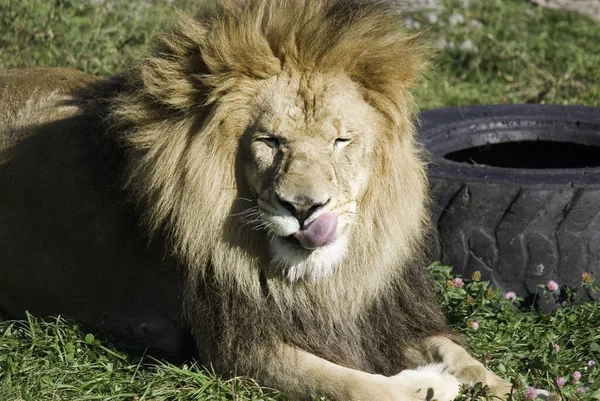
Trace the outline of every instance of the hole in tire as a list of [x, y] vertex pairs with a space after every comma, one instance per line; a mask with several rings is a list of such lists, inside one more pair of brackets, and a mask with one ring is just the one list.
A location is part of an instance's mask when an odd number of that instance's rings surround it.
[[445, 159], [456, 162], [504, 168], [540, 169], [571, 169], [600, 167], [600, 147], [580, 144], [571, 142], [565, 142], [536, 140], [526, 141], [517, 141], [494, 143], [455, 151], [444, 155]]

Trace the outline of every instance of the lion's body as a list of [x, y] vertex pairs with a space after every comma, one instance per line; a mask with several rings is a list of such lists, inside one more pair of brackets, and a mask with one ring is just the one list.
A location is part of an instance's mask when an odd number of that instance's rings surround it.
[[75, 71], [63, 69], [31, 69], [0, 74], [0, 165], [0, 309], [11, 318], [23, 318], [25, 309], [38, 316], [62, 315], [75, 317], [97, 328], [128, 337], [133, 336], [161, 351], [180, 354], [185, 343], [181, 289], [181, 284], [175, 269], [168, 269], [163, 257], [163, 251], [150, 249], [132, 215], [124, 206], [125, 199], [115, 176], [115, 161], [107, 156], [109, 149], [103, 149], [98, 134], [101, 130], [100, 116], [85, 110], [83, 99], [73, 92], [100, 81], [94, 77]]
[[[35, 70], [0, 74], [0, 307], [15, 315], [28, 308], [39, 314], [67, 314], [108, 330], [128, 326], [154, 337], [181, 335], [181, 314], [184, 309], [204, 362], [226, 373], [248, 375], [301, 399], [321, 394], [338, 399], [426, 399], [418, 389], [429, 385], [442, 400], [456, 392], [457, 380], [446, 373], [405, 370], [431, 363], [442, 363], [463, 382], [484, 381], [501, 391], [504, 384], [453, 342], [421, 261], [427, 228], [426, 179], [415, 141], [413, 122], [415, 109], [408, 91], [423, 65], [423, 50], [415, 39], [398, 33], [398, 15], [383, 3], [293, 0], [277, 2], [223, 2], [223, 8], [202, 17], [202, 24], [182, 16], [180, 24], [162, 36], [156, 51], [122, 78], [105, 81], [67, 70]], [[422, 376], [439, 383], [421, 383], [410, 375]]]

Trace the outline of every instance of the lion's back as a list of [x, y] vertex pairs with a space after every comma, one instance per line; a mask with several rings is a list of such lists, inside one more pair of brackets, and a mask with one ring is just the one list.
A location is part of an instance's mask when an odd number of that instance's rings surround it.
[[80, 72], [64, 69], [33, 69], [0, 72], [0, 278], [0, 310], [10, 318], [23, 318], [26, 310], [38, 316], [66, 315], [98, 328], [117, 333], [129, 333], [138, 340], [152, 347], [176, 353], [181, 351], [183, 337], [181, 303], [177, 294], [178, 278], [173, 271], [165, 269], [161, 249], [149, 246], [134, 222], [121, 189], [117, 147], [104, 148], [103, 138], [105, 133], [103, 109], [90, 105], [92, 99], [103, 96], [98, 88], [109, 82]]

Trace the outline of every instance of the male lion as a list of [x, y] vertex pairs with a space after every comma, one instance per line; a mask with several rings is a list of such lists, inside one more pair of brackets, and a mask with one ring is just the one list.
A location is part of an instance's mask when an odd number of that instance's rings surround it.
[[27, 308], [37, 315], [63, 313], [109, 331], [126, 331], [158, 347], [169, 348], [173, 338], [183, 333], [181, 318], [183, 309], [198, 346], [201, 361], [226, 374], [251, 376], [297, 400], [323, 396], [338, 400], [453, 400], [459, 385], [482, 381], [502, 397], [511, 387], [470, 356], [447, 327], [421, 261], [428, 223], [426, 177], [415, 139], [415, 108], [409, 91], [426, 63], [427, 52], [417, 38], [400, 33], [400, 15], [386, 2], [336, 0], [222, 1], [195, 20], [181, 15], [178, 25], [161, 35], [153, 53], [123, 76], [104, 80], [66, 69], [40, 69], [4, 72], [0, 79], [0, 305], [7, 314], [19, 317]]

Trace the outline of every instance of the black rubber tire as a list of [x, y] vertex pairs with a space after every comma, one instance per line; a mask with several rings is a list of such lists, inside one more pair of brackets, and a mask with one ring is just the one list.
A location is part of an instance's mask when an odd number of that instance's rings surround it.
[[[456, 273], [469, 277], [475, 271], [481, 271], [483, 276], [505, 291], [516, 291], [522, 298], [537, 292], [537, 285], [554, 279], [561, 285], [579, 287], [583, 272], [589, 272], [600, 278], [600, 108], [573, 106], [527, 105], [491, 105], [450, 108], [422, 112], [419, 138], [430, 154], [431, 162], [428, 167], [433, 199], [433, 218], [437, 225], [439, 235], [437, 259], [454, 267]], [[467, 161], [468, 157], [482, 158], [491, 165], [474, 164]], [[517, 149], [521, 144], [525, 148], [522, 152]], [[530, 160], [525, 152], [532, 151]], [[556, 142], [561, 142], [557, 150]], [[518, 168], [522, 164], [528, 168]]]

